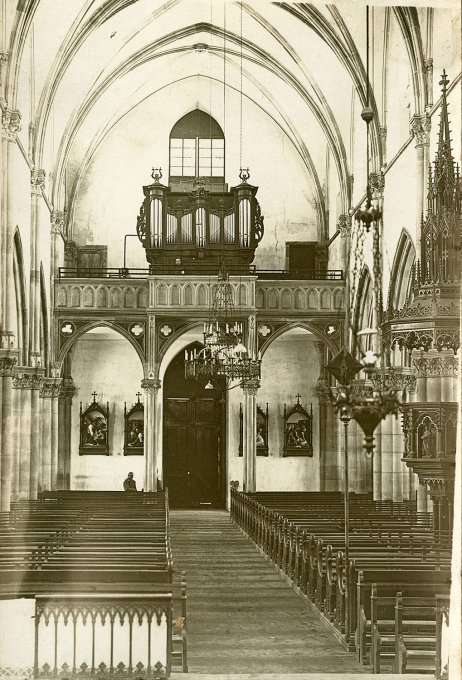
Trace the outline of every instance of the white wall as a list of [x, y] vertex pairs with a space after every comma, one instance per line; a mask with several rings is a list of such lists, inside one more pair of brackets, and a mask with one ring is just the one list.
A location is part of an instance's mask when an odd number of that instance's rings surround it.
[[[72, 407], [71, 464], [71, 489], [123, 490], [122, 484], [129, 471], [133, 472], [139, 490], [143, 487], [144, 464], [144, 456], [123, 456], [124, 400], [129, 409], [136, 400], [136, 393], [142, 391], [140, 386], [143, 375], [141, 362], [135, 350], [125, 338], [109, 328], [98, 328], [88, 332], [77, 341], [73, 351], [71, 370], [76, 389]], [[84, 410], [91, 400], [93, 391], [98, 392], [97, 401], [105, 405], [109, 401], [109, 456], [101, 455], [79, 455], [79, 408], [82, 401]]]
[[[314, 342], [314, 336], [302, 329], [294, 329], [275, 339], [263, 356], [261, 384], [257, 397], [257, 402], [265, 411], [267, 401], [269, 410], [269, 457], [257, 456], [257, 491], [273, 490], [288, 491], [302, 490], [307, 491], [319, 490], [320, 474], [318, 404], [314, 391], [319, 373], [319, 354]], [[308, 412], [311, 402], [313, 406], [313, 457], [283, 457], [284, 435], [284, 402], [288, 409], [296, 403], [296, 396], [299, 392], [301, 396], [300, 403]], [[238, 480], [242, 490], [243, 459], [238, 457], [239, 437], [239, 403], [244, 401], [242, 391], [238, 388], [228, 393], [228, 481]]]

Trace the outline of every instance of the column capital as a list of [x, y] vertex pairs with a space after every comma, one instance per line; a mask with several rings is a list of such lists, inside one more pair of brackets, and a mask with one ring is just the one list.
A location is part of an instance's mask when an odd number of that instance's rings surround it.
[[13, 377], [13, 369], [17, 361], [17, 357], [7, 356], [0, 356], [0, 377]]
[[338, 218], [337, 227], [340, 232], [341, 238], [347, 238], [351, 235], [352, 225], [352, 217], [348, 214], [341, 214]]
[[383, 194], [384, 189], [385, 185], [385, 177], [384, 172], [380, 171], [378, 172], [374, 172], [370, 173], [369, 178], [369, 184], [371, 189], [376, 193]]
[[156, 378], [146, 378], [141, 380], [141, 387], [145, 390], [147, 394], [155, 394], [161, 387], [161, 383], [160, 379]]
[[46, 178], [46, 174], [45, 170], [41, 169], [34, 169], [31, 171], [31, 175], [30, 179], [31, 183], [32, 193], [39, 195], [44, 187]]
[[333, 401], [332, 395], [326, 380], [318, 379], [317, 384], [314, 389], [314, 392], [318, 398], [319, 404], [328, 404], [332, 405]]
[[40, 369], [28, 367], [18, 367], [18, 368], [13, 375], [13, 387], [19, 389], [41, 389], [42, 381], [44, 377], [44, 369]]
[[43, 398], [58, 398], [60, 394], [61, 378], [50, 378], [46, 377], [41, 381], [40, 390], [40, 396]]
[[19, 111], [8, 108], [5, 101], [2, 107], [2, 138], [11, 141], [15, 141], [17, 133], [21, 130], [21, 115]]
[[249, 380], [242, 383], [242, 388], [245, 394], [252, 396], [256, 396], [259, 388], [260, 388], [260, 380], [256, 379], [251, 379], [253, 380]]
[[413, 367], [416, 369], [417, 377], [458, 377], [458, 360], [452, 355], [436, 356], [414, 358], [412, 362]]
[[416, 148], [423, 146], [429, 146], [430, 142], [431, 118], [428, 113], [413, 115], [410, 121], [410, 134], [415, 140], [416, 144]]
[[429, 71], [433, 69], [433, 58], [426, 58], [428, 59], [424, 59], [424, 67], [426, 71]]
[[63, 211], [57, 210], [53, 210], [50, 215], [51, 229], [51, 233], [58, 235], [63, 232], [64, 224], [64, 215]]

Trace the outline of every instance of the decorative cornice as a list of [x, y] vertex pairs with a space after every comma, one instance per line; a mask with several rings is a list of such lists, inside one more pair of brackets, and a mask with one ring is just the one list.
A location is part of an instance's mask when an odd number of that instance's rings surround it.
[[401, 330], [393, 329], [391, 333], [390, 346], [398, 345], [400, 349], [405, 348], [410, 351], [420, 349], [426, 352], [433, 348], [440, 352], [444, 350], [452, 350], [455, 355], [460, 345], [460, 333], [458, 328], [444, 328], [405, 329]]
[[0, 377], [13, 377], [13, 369], [17, 361], [17, 357], [0, 357]]
[[51, 226], [51, 234], [57, 235], [62, 234], [64, 226], [64, 212], [57, 210], [53, 210], [50, 216]]
[[410, 119], [410, 133], [416, 142], [416, 147], [423, 146], [429, 146], [430, 141], [431, 119], [427, 113], [415, 115]]
[[152, 395], [156, 394], [161, 387], [161, 380], [157, 378], [146, 378], [141, 380], [141, 385], [142, 389], [144, 389], [148, 395]]
[[416, 370], [418, 377], [458, 377], [458, 362], [454, 356], [449, 356], [427, 357], [414, 358], [412, 363]]
[[341, 214], [338, 218], [337, 228], [340, 232], [341, 238], [347, 238], [351, 235], [352, 225], [352, 217], [348, 214]]

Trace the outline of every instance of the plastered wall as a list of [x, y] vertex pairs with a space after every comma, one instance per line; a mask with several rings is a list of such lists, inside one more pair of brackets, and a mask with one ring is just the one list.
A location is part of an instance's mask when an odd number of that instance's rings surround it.
[[[71, 489], [123, 490], [122, 484], [129, 471], [133, 472], [139, 490], [143, 487], [144, 456], [123, 456], [124, 400], [129, 408], [136, 400], [136, 393], [141, 391], [140, 386], [143, 375], [140, 359], [127, 340], [112, 330], [99, 328], [89, 332], [77, 341], [72, 356], [72, 375], [76, 389], [72, 407], [71, 458]], [[110, 455], [79, 455], [79, 408], [82, 400], [84, 409], [92, 399], [91, 394], [94, 390], [98, 393], [97, 400], [105, 405], [109, 401], [109, 445]]]

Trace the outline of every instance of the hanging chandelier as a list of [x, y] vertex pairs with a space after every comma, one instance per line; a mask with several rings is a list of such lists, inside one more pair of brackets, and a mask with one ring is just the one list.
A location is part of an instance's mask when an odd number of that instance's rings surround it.
[[206, 381], [205, 389], [211, 389], [225, 385], [227, 390], [236, 387], [250, 380], [260, 379], [261, 356], [248, 351], [243, 343], [244, 329], [244, 322], [237, 317], [233, 301], [233, 291], [224, 262], [222, 262], [209, 311], [209, 317], [203, 328], [204, 345], [202, 349], [185, 350], [185, 378], [192, 378], [202, 381]]

